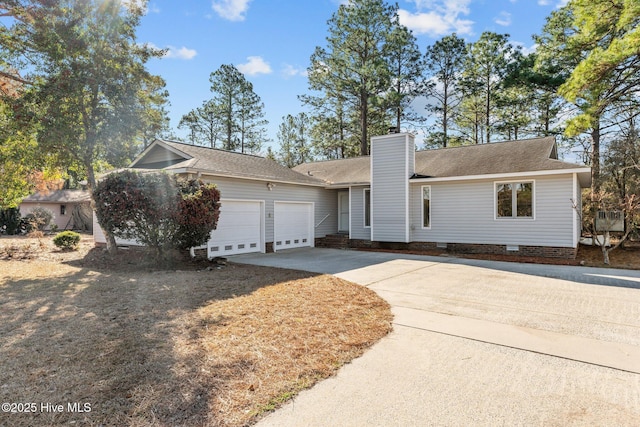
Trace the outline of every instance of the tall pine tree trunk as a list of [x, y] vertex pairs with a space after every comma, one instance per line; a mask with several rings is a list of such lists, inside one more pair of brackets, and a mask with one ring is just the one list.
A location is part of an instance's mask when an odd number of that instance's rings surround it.
[[595, 122], [591, 132], [591, 173], [592, 185], [591, 183], [592, 194], [597, 193], [600, 189], [600, 130], [599, 117]]
[[445, 83], [444, 87], [443, 106], [443, 148], [446, 148], [448, 143], [448, 83]]
[[485, 128], [486, 136], [486, 143], [490, 143], [490, 107], [491, 109], [490, 100], [491, 93], [490, 82], [490, 77], [491, 76], [487, 75], [486, 100], [486, 108], [485, 115], [486, 113], [485, 122], [486, 130]]
[[363, 90], [360, 97], [361, 107], [360, 105], [361, 113], [360, 121], [361, 129], [361, 155], [365, 156], [369, 154], [368, 149], [368, 96], [367, 92]]

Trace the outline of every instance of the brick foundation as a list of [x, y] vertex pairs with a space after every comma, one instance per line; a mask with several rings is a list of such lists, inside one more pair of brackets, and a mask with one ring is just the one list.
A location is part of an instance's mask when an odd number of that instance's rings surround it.
[[[440, 244], [433, 242], [412, 242], [408, 243], [386, 242], [373, 242], [368, 240], [356, 239], [348, 240], [348, 248], [358, 249], [363, 248], [396, 250], [431, 251], [438, 251], [452, 253], [510, 255], [571, 259], [575, 259], [577, 252], [577, 248], [566, 247], [518, 246], [518, 250], [507, 250], [508, 245], [482, 244], [470, 244], [456, 243]], [[336, 245], [336, 240], [327, 236], [327, 238], [316, 238], [316, 247], [345, 248], [344, 241], [340, 241]]]
[[333, 234], [320, 238], [316, 238], [314, 242], [315, 247], [320, 247], [342, 249], [348, 249], [352, 247], [353, 240], [349, 239], [348, 235], [340, 234]]
[[476, 244], [466, 244], [452, 243], [447, 245], [447, 251], [455, 253], [488, 254], [506, 255], [539, 257], [575, 259], [577, 252], [577, 248], [563, 247], [528, 246], [522, 245], [518, 246], [518, 250], [508, 250], [508, 245]]

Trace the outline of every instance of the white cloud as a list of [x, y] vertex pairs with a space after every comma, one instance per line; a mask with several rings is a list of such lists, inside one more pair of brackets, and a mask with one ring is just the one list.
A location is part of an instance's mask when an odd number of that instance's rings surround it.
[[557, 8], [561, 8], [567, 5], [569, 0], [537, 0], [537, 4], [541, 6], [547, 6], [555, 2], [556, 3], [555, 7]]
[[197, 55], [197, 50], [191, 49], [184, 47], [178, 48], [171, 46], [167, 46], [168, 51], [163, 57], [174, 59], [178, 59], [189, 60], [193, 58]]
[[[177, 48], [173, 46], [169, 45], [165, 49], [164, 47], [165, 52], [162, 58], [176, 59], [189, 60], [193, 58], [197, 55], [197, 50], [191, 49], [185, 47]], [[147, 46], [153, 49], [162, 49], [152, 43], [146, 43], [146, 47]]]
[[458, 34], [470, 34], [472, 30], [473, 21], [469, 20], [460, 19], [443, 16], [435, 12], [421, 13], [423, 12], [413, 13], [400, 9], [398, 12], [400, 23], [410, 29], [417, 34], [427, 34], [433, 37], [445, 35], [455, 32]]
[[282, 73], [285, 77], [306, 76], [308, 75], [307, 70], [294, 67], [294, 66], [289, 64], [285, 64], [282, 69]]
[[460, 17], [470, 13], [469, 6], [471, 0], [412, 0], [416, 5], [417, 11], [414, 13], [401, 9], [398, 13], [401, 23], [406, 26], [417, 34], [427, 34], [433, 37], [445, 35], [454, 32], [461, 34], [470, 34], [472, 30], [473, 21]]
[[221, 17], [228, 20], [233, 21], [243, 21], [251, 0], [214, 0], [212, 4], [213, 10]]
[[265, 62], [263, 58], [259, 56], [249, 56], [247, 58], [248, 62], [244, 64], [238, 64], [237, 69], [242, 73], [246, 75], [269, 74], [273, 71], [270, 66], [267, 62]]
[[495, 23], [502, 26], [510, 26], [512, 22], [510, 13], [503, 11], [494, 19]]

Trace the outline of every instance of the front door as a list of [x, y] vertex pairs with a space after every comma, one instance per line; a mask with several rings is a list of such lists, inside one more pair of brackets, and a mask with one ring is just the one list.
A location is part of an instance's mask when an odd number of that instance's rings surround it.
[[338, 203], [338, 208], [339, 212], [338, 219], [339, 217], [338, 226], [338, 232], [349, 232], [349, 192], [339, 192], [338, 195], [339, 198]]

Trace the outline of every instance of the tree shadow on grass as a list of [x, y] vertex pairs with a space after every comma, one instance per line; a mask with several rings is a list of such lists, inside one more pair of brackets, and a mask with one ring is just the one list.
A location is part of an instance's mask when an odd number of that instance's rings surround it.
[[[310, 273], [231, 264], [219, 270], [203, 271], [137, 271], [98, 270], [51, 263], [52, 271], [45, 277], [0, 280], [0, 393], [3, 402], [36, 403], [36, 413], [3, 415], [0, 426], [58, 425], [79, 422], [95, 425], [233, 425], [210, 406], [216, 394], [215, 381], [227, 381], [225, 374], [236, 370], [237, 366], [219, 366], [219, 372], [210, 372], [203, 382], [198, 360], [208, 356], [200, 350], [183, 351], [175, 345], [194, 323], [186, 319], [209, 302], [250, 294], [259, 288], [289, 280], [314, 276]], [[51, 412], [47, 404], [63, 405], [62, 412]], [[75, 404], [86, 412], [73, 412], [68, 405]], [[248, 361], [236, 360], [229, 364], [242, 366]]]

